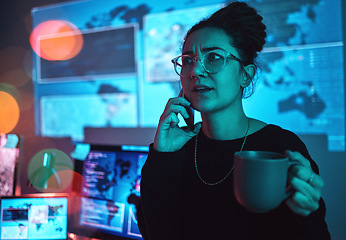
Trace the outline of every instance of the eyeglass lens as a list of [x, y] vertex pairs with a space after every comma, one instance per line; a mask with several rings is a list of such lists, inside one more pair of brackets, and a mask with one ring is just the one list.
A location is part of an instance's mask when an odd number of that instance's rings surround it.
[[[222, 69], [225, 63], [225, 57], [220, 54], [213, 52], [209, 52], [202, 56], [201, 61], [202, 65], [207, 72], [210, 73], [216, 73]], [[175, 66], [176, 69], [175, 69], [178, 74], [182, 76], [186, 76], [189, 75], [193, 67], [195, 60], [196, 59], [191, 56], [187, 55], [182, 55], [177, 58]]]

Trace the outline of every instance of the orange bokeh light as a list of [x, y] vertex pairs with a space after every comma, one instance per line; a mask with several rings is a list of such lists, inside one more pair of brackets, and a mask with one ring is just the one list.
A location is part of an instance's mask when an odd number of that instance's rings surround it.
[[0, 134], [2, 133], [6, 134], [13, 130], [17, 124], [19, 120], [20, 110], [19, 111], [19, 106], [17, 102], [13, 96], [6, 92], [0, 90]]
[[60, 20], [52, 20], [41, 23], [35, 27], [31, 34], [30, 39], [30, 43], [32, 47], [36, 54], [43, 58], [47, 60], [53, 61], [62, 60], [67, 60], [72, 58], [76, 56], [81, 50], [83, 46], [83, 39], [82, 35], [80, 31], [76, 26], [69, 22]]

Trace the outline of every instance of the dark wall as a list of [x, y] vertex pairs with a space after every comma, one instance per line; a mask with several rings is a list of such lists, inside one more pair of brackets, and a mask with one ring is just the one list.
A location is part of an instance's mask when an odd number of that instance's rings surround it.
[[[30, 32], [32, 28], [31, 21], [31, 8], [64, 1], [52, 0], [37, 0], [33, 1], [19, 0], [2, 0], [0, 10], [0, 90], [8, 90], [8, 84], [12, 85], [11, 90], [17, 91], [19, 98], [17, 99], [20, 110], [20, 116], [18, 124], [10, 133], [19, 134], [23, 136], [23, 152], [22, 161], [19, 167], [20, 187], [23, 193], [30, 193], [39, 192], [34, 188], [27, 186], [28, 178], [27, 169], [29, 162], [35, 154], [44, 149], [49, 148], [55, 148], [64, 152], [68, 155], [72, 152], [73, 148], [72, 142], [69, 138], [59, 139], [50, 139], [35, 136], [34, 121], [34, 90], [31, 77], [32, 61], [32, 52], [29, 41]], [[18, 75], [8, 74], [15, 70]]]
[[[34, 7], [46, 5], [65, 1], [53, 0], [37, 0], [33, 1], [19, 0], [1, 0], [0, 16], [0, 83], [8, 83], [14, 86], [19, 91], [21, 98], [19, 101], [20, 113], [20, 118], [18, 123], [11, 133], [21, 134], [25, 136], [34, 137], [34, 112], [33, 95], [34, 91], [31, 78], [32, 56], [29, 40], [30, 32], [32, 28], [31, 21], [31, 9]], [[1, 77], [5, 74], [14, 69], [18, 69], [26, 72], [25, 81], [20, 81], [18, 78], [14, 83], [7, 78]]]

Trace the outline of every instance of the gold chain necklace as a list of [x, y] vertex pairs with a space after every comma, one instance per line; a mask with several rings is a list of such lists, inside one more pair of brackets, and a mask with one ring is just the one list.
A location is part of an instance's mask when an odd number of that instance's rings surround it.
[[[232, 167], [225, 177], [220, 180], [216, 182], [210, 183], [203, 180], [199, 172], [197, 165], [197, 151], [198, 135], [196, 136], [195, 145], [195, 155], [194, 153], [195, 159], [195, 168], [198, 176], [201, 181], [205, 184], [211, 186], [219, 184], [222, 182], [230, 175], [234, 168], [234, 164]], [[241, 147], [240, 151], [242, 151], [246, 141], [248, 133], [250, 126], [250, 121], [248, 118], [248, 126], [246, 132], [244, 136], [244, 140]]]

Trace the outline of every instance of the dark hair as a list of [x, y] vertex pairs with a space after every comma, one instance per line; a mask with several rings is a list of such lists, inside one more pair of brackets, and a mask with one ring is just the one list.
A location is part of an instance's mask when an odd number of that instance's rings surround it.
[[[232, 39], [231, 45], [238, 50], [243, 65], [253, 64], [257, 67], [255, 61], [258, 52], [261, 52], [266, 41], [266, 25], [262, 22], [263, 18], [259, 15], [255, 9], [243, 2], [233, 2], [217, 11], [208, 18], [204, 19], [192, 27], [185, 36], [184, 40], [184, 44], [191, 33], [200, 29], [210, 27], [221, 29]], [[252, 81], [247, 90], [248, 91], [243, 92], [243, 98], [246, 98], [252, 95], [254, 88], [254, 81]]]

